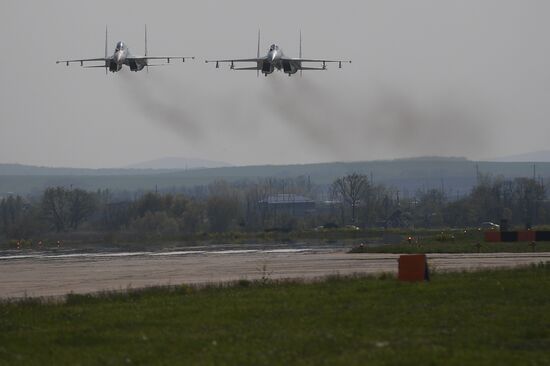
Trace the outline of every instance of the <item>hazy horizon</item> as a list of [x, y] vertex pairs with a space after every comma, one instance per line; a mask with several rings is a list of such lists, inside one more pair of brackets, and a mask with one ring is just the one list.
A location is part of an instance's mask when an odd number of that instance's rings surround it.
[[[9, 61], [0, 70], [0, 163], [91, 168], [120, 167], [165, 157], [188, 157], [225, 162], [235, 165], [290, 164], [336, 161], [366, 161], [425, 156], [456, 156], [479, 160], [548, 149], [550, 98], [550, 48], [548, 44], [550, 3], [542, 1], [487, 0], [458, 2], [437, 0], [401, 1], [345, 1], [319, 6], [282, 0], [278, 4], [238, 0], [233, 2], [207, 1], [138, 3], [98, 1], [94, 2], [66, 1], [7, 1], [0, 4], [0, 39]], [[305, 72], [303, 77], [278, 74], [257, 78], [255, 72], [237, 72], [204, 63], [204, 59], [255, 57], [257, 28], [262, 30], [261, 54], [272, 43], [278, 43], [289, 57], [298, 56], [298, 34], [302, 29], [304, 57], [353, 59], [340, 70], [331, 64], [325, 72]], [[149, 25], [149, 55], [197, 56], [196, 60], [138, 73], [128, 71], [105, 76], [104, 71], [55, 64], [55, 59], [103, 57], [105, 24], [109, 26], [109, 54], [117, 40], [125, 40], [134, 54], [143, 53], [143, 24]]]
[[[169, 170], [215, 168], [250, 167], [255, 166], [281, 166], [327, 164], [342, 163], [346, 164], [378, 162], [413, 161], [468, 161], [474, 163], [522, 163], [533, 164], [550, 163], [550, 150], [528, 153], [474, 160], [466, 157], [456, 156], [418, 156], [383, 159], [361, 160], [344, 160], [322, 161], [315, 161], [303, 163], [297, 162], [292, 162], [275, 164], [267, 163], [235, 164], [229, 162], [208, 160], [197, 158], [175, 157], [168, 157], [133, 163], [121, 166], [109, 166], [97, 167], [57, 165], [44, 165], [26, 164], [15, 162], [0, 162], [0, 165], [17, 165], [41, 168], [64, 169], [87, 169], [110, 170], [126, 170], [124, 169], [146, 170], [150, 169], [157, 170]], [[188, 160], [192, 163], [188, 166], [180, 166], [184, 162], [176, 160]]]

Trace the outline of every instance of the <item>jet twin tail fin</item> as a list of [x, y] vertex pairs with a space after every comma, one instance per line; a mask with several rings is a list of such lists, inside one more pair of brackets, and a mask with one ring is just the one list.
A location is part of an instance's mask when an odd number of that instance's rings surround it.
[[[105, 34], [105, 59], [107, 59], [108, 51], [108, 28], [106, 25]], [[106, 62], [105, 68], [106, 76], [108, 73], [107, 64]]]
[[[148, 54], [147, 39], [147, 26], [145, 23], [144, 34], [144, 55], [146, 58]], [[147, 63], [146, 68], [146, 72], [149, 73], [149, 66]]]
[[147, 26], [145, 23], [144, 34], [144, 56], [146, 56], [148, 55], [147, 38]]
[[[302, 56], [302, 32], [300, 29], [299, 49], [299, 57], [301, 60]], [[300, 77], [302, 77], [302, 69], [300, 69]]]
[[[260, 57], [260, 28], [258, 31], [258, 35], [257, 52], [257, 59], [261, 58]], [[258, 67], [257, 73], [257, 77], [259, 77], [259, 73], [260, 71]]]

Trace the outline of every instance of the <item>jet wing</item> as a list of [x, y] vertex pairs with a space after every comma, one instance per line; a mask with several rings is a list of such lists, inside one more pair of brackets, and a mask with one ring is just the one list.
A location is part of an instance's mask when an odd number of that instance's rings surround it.
[[[345, 63], [350, 63], [353, 61], [347, 60], [337, 60], [315, 59], [293, 58], [284, 58], [281, 60], [285, 61], [288, 61], [299, 65], [299, 69], [304, 70], [325, 70], [326, 68], [326, 64], [329, 63], [337, 63], [339, 64], [339, 68], [342, 68], [342, 64]], [[317, 68], [313, 67], [302, 67], [302, 63], [321, 63], [322, 67]]]
[[[170, 63], [172, 59], [173, 60], [182, 60], [183, 63], [187, 59], [195, 59], [195, 56], [191, 57], [187, 56], [188, 57], [176, 56], [151, 56], [135, 57], [131, 56], [133, 57], [127, 57], [126, 60], [134, 60], [138, 62], [146, 62], [149, 60], [166, 60], [166, 63]], [[153, 65], [148, 65], [151, 66]]]
[[[230, 68], [234, 70], [260, 70], [261, 68], [262, 63], [266, 60], [265, 56], [264, 58], [258, 58], [240, 59], [236, 59], [214, 60], [207, 60], [204, 62], [209, 63], [216, 63], [216, 68], [219, 68], [219, 63], [229, 63], [231, 64]], [[258, 66], [254, 67], [248, 67], [236, 68], [234, 67], [234, 63], [241, 63], [244, 62], [256, 62]]]
[[319, 59], [315, 59], [295, 58], [283, 58], [283, 60], [293, 61], [302, 62], [325, 63], [350, 63], [353, 61], [347, 60], [335, 60]]
[[101, 61], [106, 62], [110, 60], [110, 58], [106, 58], [102, 57], [103, 58], [94, 58], [84, 59], [64, 60], [58, 60], [57, 59], [56, 64], [62, 63], [66, 63], [66, 64], [68, 67], [70, 63], [80, 63], [82, 67], [84, 63], [87, 62], [96, 62]]
[[237, 67], [239, 68], [232, 67], [232, 70], [260, 70], [262, 69], [258, 66], [254, 67]]
[[235, 62], [233, 63], [240, 62], [260, 62], [265, 60], [265, 58], [250, 58], [248, 59], [236, 59], [216, 60], [207, 60], [204, 62], [208, 63], [217, 62], [224, 63], [228, 63]]

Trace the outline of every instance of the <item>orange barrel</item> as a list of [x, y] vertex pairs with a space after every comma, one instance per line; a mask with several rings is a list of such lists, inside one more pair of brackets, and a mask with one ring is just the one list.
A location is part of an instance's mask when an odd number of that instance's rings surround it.
[[427, 258], [425, 254], [416, 254], [412, 255], [400, 255], [398, 262], [398, 279], [401, 281], [415, 282], [422, 281], [429, 281], [429, 272], [427, 262]]

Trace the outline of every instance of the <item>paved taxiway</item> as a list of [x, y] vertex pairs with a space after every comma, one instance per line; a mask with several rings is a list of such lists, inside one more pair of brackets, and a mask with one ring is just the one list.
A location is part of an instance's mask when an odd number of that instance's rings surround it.
[[[350, 254], [340, 251], [297, 251], [293, 252], [277, 251], [229, 251], [222, 253], [192, 252], [108, 254], [94, 255], [78, 255], [51, 257], [24, 257], [0, 258], [0, 298], [9, 298], [27, 296], [56, 296], [70, 293], [85, 293], [109, 290], [119, 290], [157, 285], [173, 285], [183, 283], [201, 283], [231, 281], [242, 279], [258, 279], [266, 276], [273, 279], [286, 278], [298, 278], [309, 279], [336, 274], [371, 273], [396, 272], [398, 255], [386, 254]], [[440, 271], [459, 270], [469, 270], [483, 268], [512, 267], [550, 261], [550, 253], [499, 253], [497, 254], [432, 254], [428, 256], [430, 266]]]

